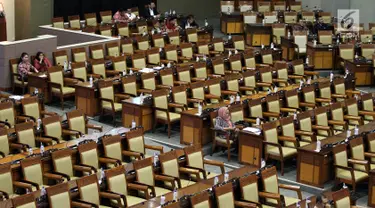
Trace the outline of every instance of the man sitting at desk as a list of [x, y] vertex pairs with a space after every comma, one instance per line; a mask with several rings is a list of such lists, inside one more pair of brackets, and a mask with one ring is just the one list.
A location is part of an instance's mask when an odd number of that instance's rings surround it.
[[181, 25], [181, 27], [186, 29], [187, 28], [198, 28], [199, 26], [196, 22], [194, 16], [190, 14], [190, 15], [187, 16], [186, 20], [183, 21]]
[[133, 11], [129, 8], [128, 10], [127, 8], [126, 16], [128, 17], [129, 21], [132, 21], [136, 19], [137, 18], [135, 14], [131, 12]]
[[153, 2], [151, 2], [146, 9], [145, 17], [148, 18], [159, 18], [160, 16], [160, 15], [157, 10], [156, 7], [155, 3]]
[[117, 22], [128, 22], [130, 21], [129, 18], [124, 10], [122, 8], [114, 14], [113, 19]]

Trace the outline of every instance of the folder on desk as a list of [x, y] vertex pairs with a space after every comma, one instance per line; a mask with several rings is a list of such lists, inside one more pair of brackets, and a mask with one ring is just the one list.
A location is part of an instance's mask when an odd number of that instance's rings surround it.
[[262, 129], [251, 127], [247, 127], [242, 130], [245, 131], [258, 135], [260, 135], [262, 131], [260, 130]]

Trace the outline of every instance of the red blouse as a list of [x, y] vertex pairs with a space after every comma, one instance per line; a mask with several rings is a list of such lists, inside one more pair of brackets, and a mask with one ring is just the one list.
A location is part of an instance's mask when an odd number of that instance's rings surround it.
[[48, 71], [46, 70], [52, 66], [52, 65], [48, 59], [49, 58], [44, 57], [42, 63], [41, 63], [36, 59], [34, 59], [34, 66], [38, 71], [43, 72]]

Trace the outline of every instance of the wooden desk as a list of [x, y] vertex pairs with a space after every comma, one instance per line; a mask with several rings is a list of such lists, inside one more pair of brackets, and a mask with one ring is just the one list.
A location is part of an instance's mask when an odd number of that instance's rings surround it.
[[263, 136], [253, 134], [253, 133], [241, 130], [239, 134], [238, 142], [239, 148], [239, 162], [245, 164], [251, 165], [260, 168], [261, 166], [261, 159], [263, 155]]
[[206, 27], [202, 29], [198, 29], [197, 31], [198, 37], [198, 41], [201, 42], [211, 42], [213, 37], [213, 27], [209, 26], [210, 27]]
[[135, 121], [137, 126], [141, 125], [144, 129], [144, 131], [147, 131], [152, 130], [154, 123], [154, 111], [151, 105], [147, 105], [146, 103], [141, 103], [140, 97], [136, 97], [128, 99], [127, 99], [123, 101], [122, 108], [122, 125], [125, 127], [131, 127], [132, 121]]
[[98, 115], [100, 108], [99, 98], [99, 94], [98, 89], [95, 88], [97, 87], [92, 86], [87, 82], [83, 82], [85, 83], [78, 83], [75, 87], [75, 100], [76, 108], [82, 110], [82, 112], [88, 116], [93, 117], [97, 115]]
[[220, 22], [221, 28], [221, 32], [228, 34], [238, 34], [243, 33], [243, 15], [239, 12], [235, 12], [230, 14], [225, 13], [221, 13]]
[[[297, 162], [297, 181], [301, 183], [307, 184], [313, 186], [322, 188], [326, 182], [334, 179], [333, 159], [332, 158], [332, 148], [327, 148], [323, 149], [319, 152], [315, 152], [316, 146], [316, 142], [315, 142], [297, 149], [298, 153]], [[331, 144], [342, 141], [346, 139], [346, 132], [321, 140], [321, 144], [322, 148], [325, 144]], [[359, 127], [359, 135], [363, 132], [370, 131], [375, 128], [375, 122], [372, 122], [365, 125]]]
[[51, 100], [49, 86], [48, 81], [48, 77], [46, 73], [33, 73], [29, 75], [28, 76], [28, 80], [29, 92], [34, 92], [36, 87], [38, 89], [39, 93], [43, 93], [44, 97], [44, 101], [45, 103], [49, 103]]
[[315, 47], [312, 42], [308, 42], [307, 47], [307, 52], [306, 52], [309, 57], [309, 60], [311, 64], [315, 66], [315, 69], [327, 69], [332, 70], [330, 69], [335, 69], [334, 65], [335, 61], [336, 51], [337, 46], [331, 45], [331, 47], [327, 45], [317, 44]]
[[294, 59], [295, 51], [295, 47], [294, 38], [292, 37], [288, 38], [288, 37], [281, 36], [281, 46], [283, 51], [282, 56], [283, 59], [289, 61], [295, 60]]
[[252, 46], [263, 46], [261, 45], [269, 46], [272, 41], [272, 33], [273, 35], [272, 29], [272, 25], [268, 24], [265, 25], [261, 24], [246, 24], [245, 29], [246, 40], [246, 44]]
[[348, 69], [349, 70], [354, 73], [356, 80], [355, 84], [358, 86], [362, 86], [373, 85], [374, 83], [374, 77], [373, 72], [372, 61], [369, 61], [365, 63], [363, 62], [357, 62], [354, 60], [345, 60], [345, 65]]

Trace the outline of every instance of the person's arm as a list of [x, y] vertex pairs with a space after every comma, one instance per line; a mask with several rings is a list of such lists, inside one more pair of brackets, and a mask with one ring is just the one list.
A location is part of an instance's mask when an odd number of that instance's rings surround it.
[[41, 65], [39, 61], [36, 59], [34, 60], [34, 64], [33, 64], [36, 69], [39, 70], [41, 69]]
[[44, 61], [47, 68], [53, 67], [52, 66], [52, 65], [48, 58], [46, 57], [45, 56]]
[[[29, 62], [30, 68], [31, 69], [35, 71], [34, 72], [38, 73], [39, 72], [38, 69], [37, 69], [30, 63]], [[32, 70], [28, 70], [30, 71]]]

